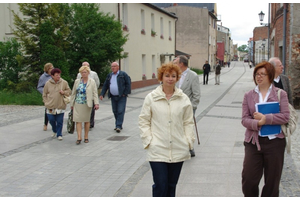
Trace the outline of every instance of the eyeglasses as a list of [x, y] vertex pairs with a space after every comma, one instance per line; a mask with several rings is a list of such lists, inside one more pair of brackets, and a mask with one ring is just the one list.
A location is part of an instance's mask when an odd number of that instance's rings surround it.
[[269, 74], [262, 73], [260, 74], [255, 74], [255, 77], [264, 77]]

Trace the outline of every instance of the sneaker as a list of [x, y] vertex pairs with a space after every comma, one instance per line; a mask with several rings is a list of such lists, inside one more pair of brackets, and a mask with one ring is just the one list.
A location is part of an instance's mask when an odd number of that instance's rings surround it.
[[53, 139], [54, 138], [56, 137], [56, 133], [53, 132], [52, 135]]
[[116, 128], [116, 132], [119, 133], [121, 132], [121, 129], [120, 128]]
[[190, 150], [191, 157], [195, 157], [195, 152], [193, 148], [192, 150]]
[[59, 140], [61, 141], [63, 139], [62, 136], [59, 136], [58, 139]]
[[47, 131], [47, 125], [44, 125], [43, 130], [46, 131]]

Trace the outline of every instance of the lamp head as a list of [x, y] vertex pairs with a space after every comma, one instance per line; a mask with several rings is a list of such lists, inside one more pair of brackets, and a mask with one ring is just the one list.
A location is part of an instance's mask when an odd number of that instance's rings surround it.
[[264, 18], [265, 14], [261, 11], [258, 15], [259, 15], [259, 20], [262, 22]]

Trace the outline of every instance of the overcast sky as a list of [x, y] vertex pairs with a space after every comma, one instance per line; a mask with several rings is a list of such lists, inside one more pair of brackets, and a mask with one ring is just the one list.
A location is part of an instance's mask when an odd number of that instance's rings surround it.
[[238, 44], [239, 47], [244, 44], [248, 45], [249, 38], [253, 38], [253, 31], [255, 27], [261, 27], [258, 14], [262, 11], [266, 14], [265, 15], [263, 23], [268, 23], [268, 3], [264, 0], [258, 1], [260, 2], [254, 1], [217, 1], [217, 14], [221, 16], [222, 26], [229, 28], [231, 33], [231, 39], [233, 40], [233, 44]]

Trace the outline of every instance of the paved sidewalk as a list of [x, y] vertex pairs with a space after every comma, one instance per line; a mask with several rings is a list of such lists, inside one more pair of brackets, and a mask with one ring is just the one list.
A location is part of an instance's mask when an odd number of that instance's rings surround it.
[[[90, 143], [86, 144], [76, 145], [76, 134], [67, 134], [66, 129], [67, 112], [65, 116], [65, 122], [63, 130], [63, 142], [51, 138], [50, 124], [47, 131], [42, 131], [44, 107], [40, 106], [21, 107], [16, 110], [7, 110], [0, 105], [0, 197], [123, 197], [151, 197], [152, 177], [149, 165], [145, 160], [146, 152], [142, 147], [138, 126], [138, 117], [144, 98], [155, 86], [134, 90], [128, 99], [125, 117], [124, 128], [121, 133], [115, 133], [114, 128], [114, 120], [111, 108], [110, 101], [106, 99], [100, 102], [100, 109], [96, 111], [95, 128], [90, 131], [89, 136]], [[244, 153], [243, 142], [245, 129], [241, 124], [241, 104], [245, 92], [253, 88], [252, 71], [247, 65], [241, 62], [232, 62], [230, 68], [221, 68], [221, 85], [215, 85], [213, 71], [210, 76], [208, 85], [202, 85], [202, 76], [198, 76], [201, 83], [201, 101], [196, 113], [196, 117], [200, 140], [199, 146], [196, 139], [195, 146], [196, 157], [185, 162], [182, 171], [177, 188], [177, 197], [242, 197], [241, 184], [241, 172]], [[293, 135], [292, 153], [286, 156], [281, 185], [280, 196], [300, 196], [299, 182], [300, 146], [300, 130], [298, 125], [297, 134]]]

